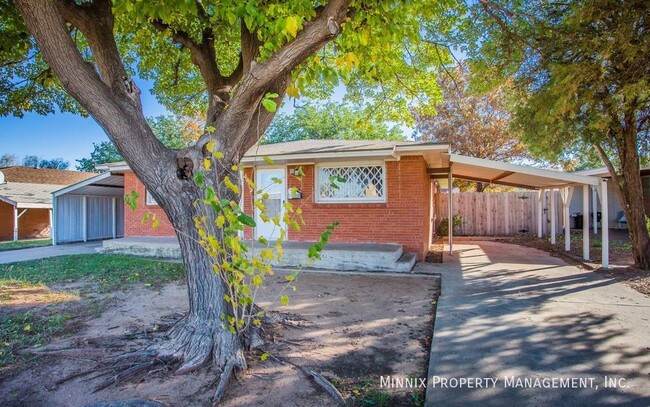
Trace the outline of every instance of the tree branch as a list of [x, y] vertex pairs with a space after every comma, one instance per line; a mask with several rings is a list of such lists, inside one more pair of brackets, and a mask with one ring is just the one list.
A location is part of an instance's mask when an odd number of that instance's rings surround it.
[[[34, 38], [46, 62], [59, 79], [64, 89], [82, 105], [97, 121], [107, 133], [120, 152], [128, 161], [132, 169], [150, 185], [160, 181], [156, 176], [156, 169], [167, 163], [173, 165], [172, 152], [164, 147], [157, 139], [149, 127], [140, 109], [127, 95], [126, 88], [116, 93], [110, 85], [115, 85], [112, 75], [117, 74], [113, 69], [116, 65], [116, 61], [107, 61], [110, 49], [101, 54], [102, 64], [98, 63], [100, 70], [106, 76], [100, 77], [94, 67], [85, 61], [70, 36], [60, 1], [54, 0], [40, 0], [36, 2], [25, 0], [16, 0], [15, 4]], [[108, 27], [105, 20], [101, 22], [92, 21], [80, 22], [82, 26], [89, 30], [87, 36], [95, 39], [102, 38], [110, 34], [96, 32]], [[149, 153], [142, 154], [143, 150]], [[110, 33], [112, 37], [112, 26]]]

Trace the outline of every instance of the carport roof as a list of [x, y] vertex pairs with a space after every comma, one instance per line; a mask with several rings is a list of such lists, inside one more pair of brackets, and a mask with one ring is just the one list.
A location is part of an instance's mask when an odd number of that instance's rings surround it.
[[[476, 181], [530, 189], [547, 189], [578, 185], [599, 185], [600, 178], [589, 176], [550, 170], [502, 162], [476, 158], [455, 154], [443, 153], [447, 160], [448, 164], [447, 173], [450, 168], [454, 177]], [[429, 169], [432, 174], [440, 173], [439, 169]]]
[[8, 182], [0, 185], [0, 200], [18, 208], [52, 208], [52, 203], [51, 194], [62, 186], [60, 185], [36, 184], [30, 183]]
[[56, 190], [52, 192], [55, 197], [68, 194], [81, 195], [104, 196], [122, 196], [124, 193], [123, 189], [124, 185], [124, 176], [121, 174], [115, 174], [110, 172], [106, 172], [88, 179], [61, 189]]

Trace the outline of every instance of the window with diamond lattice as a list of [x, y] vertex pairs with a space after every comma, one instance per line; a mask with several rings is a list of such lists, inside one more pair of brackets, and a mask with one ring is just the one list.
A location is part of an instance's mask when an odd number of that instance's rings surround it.
[[386, 193], [385, 188], [385, 171], [383, 165], [367, 165], [365, 166], [331, 166], [318, 168], [318, 179], [317, 202], [385, 202]]

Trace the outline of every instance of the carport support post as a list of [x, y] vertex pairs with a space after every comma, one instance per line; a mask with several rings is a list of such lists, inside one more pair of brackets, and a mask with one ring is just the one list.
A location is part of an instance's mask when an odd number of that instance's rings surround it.
[[563, 202], [564, 222], [565, 247], [565, 251], [570, 251], [571, 236], [570, 233], [570, 202], [572, 198], [573, 187], [566, 187], [564, 190]]
[[550, 201], [551, 211], [551, 244], [556, 244], [556, 215], [555, 194], [555, 190], [551, 188], [550, 193], [551, 197]]
[[111, 201], [112, 203], [112, 238], [116, 240], [116, 198], [112, 197]]
[[583, 228], [583, 260], [589, 260], [589, 249], [590, 245], [589, 228], [589, 186], [585, 184], [583, 187], [583, 206], [582, 210]]
[[18, 239], [18, 220], [19, 222], [18, 210], [17, 205], [13, 207], [13, 217], [14, 221], [13, 236], [13, 241], [17, 241]]
[[595, 236], [598, 232], [597, 221], [597, 195], [596, 186], [592, 185], [591, 187], [592, 191], [592, 215], [593, 229]]
[[601, 182], [601, 192], [600, 196], [601, 200], [601, 222], [602, 244], [602, 265], [605, 269], [609, 268], [609, 235], [608, 231], [609, 227], [608, 208], [608, 197], [607, 180], [602, 179]]
[[537, 234], [538, 238], [542, 238], [543, 234], [543, 224], [542, 220], [543, 220], [542, 216], [543, 208], [543, 199], [545, 192], [544, 188], [538, 191], [537, 204]]
[[448, 225], [449, 252], [451, 256], [453, 253], [453, 175], [450, 164], [450, 169], [448, 182], [449, 184], [448, 188], [449, 194], [449, 204]]
[[87, 196], [84, 195], [82, 199], [82, 214], [83, 212], [82, 219], [83, 241], [87, 242], [88, 235], [87, 230], [87, 222]]

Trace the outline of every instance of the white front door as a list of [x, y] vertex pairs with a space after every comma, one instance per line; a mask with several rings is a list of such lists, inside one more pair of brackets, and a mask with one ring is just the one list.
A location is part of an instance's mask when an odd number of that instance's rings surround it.
[[[281, 223], [284, 213], [284, 209], [283, 204], [286, 198], [286, 169], [284, 168], [262, 169], [256, 169], [256, 190], [263, 190], [258, 198], [262, 198], [265, 206], [267, 210], [265, 214], [270, 218], [277, 216]], [[260, 216], [260, 211], [256, 208], [255, 213], [256, 229], [255, 237], [263, 236], [269, 240], [277, 239], [280, 234], [280, 228], [271, 221], [265, 223]], [[268, 194], [268, 198], [263, 200], [262, 196], [264, 193]]]

